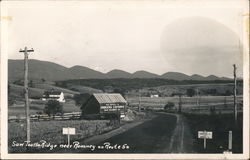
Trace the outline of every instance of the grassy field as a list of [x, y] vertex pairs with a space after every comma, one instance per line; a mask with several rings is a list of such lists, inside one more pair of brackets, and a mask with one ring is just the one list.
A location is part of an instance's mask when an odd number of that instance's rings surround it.
[[[197, 102], [198, 101], [201, 109], [204, 108], [208, 108], [208, 110], [210, 106], [217, 106], [224, 107], [225, 101], [228, 106], [228, 108], [232, 107], [233, 103], [233, 96], [211, 96], [191, 97], [184, 97], [184, 95], [181, 99], [182, 103], [182, 108], [185, 109], [193, 108], [198, 107]], [[178, 107], [179, 103], [179, 97], [175, 96], [177, 97], [152, 97], [154, 98], [148, 97], [141, 97], [141, 106], [146, 108], [148, 107], [153, 108], [155, 107], [164, 108], [165, 105], [169, 102], [173, 102], [175, 105], [175, 107]], [[129, 97], [126, 97], [129, 104], [129, 105], [134, 106], [138, 106], [139, 104], [139, 97], [131, 96], [127, 96]], [[237, 98], [238, 102], [242, 101], [242, 96], [238, 96]]]
[[[65, 127], [71, 127], [76, 128], [76, 135], [71, 136], [72, 141], [80, 139], [84, 139], [91, 136], [101, 134], [101, 133], [109, 131], [115, 128], [115, 126], [111, 124], [109, 120], [74, 120], [70, 121], [49, 121], [35, 122], [31, 122], [31, 142], [36, 143], [34, 142], [39, 142], [42, 140], [44, 140], [50, 143], [55, 144], [67, 144], [67, 136], [62, 134], [62, 128]], [[19, 142], [24, 142], [26, 138], [26, 134], [25, 129], [26, 128], [25, 123], [9, 123], [8, 126], [8, 136], [9, 152], [13, 153], [18, 152], [26, 152], [26, 148], [24, 147], [12, 147], [13, 141]], [[30, 152], [34, 152], [32, 151], [30, 150]]]
[[[8, 115], [11, 116], [18, 116], [16, 117], [24, 116], [25, 114], [25, 110], [24, 103], [19, 102], [21, 103], [17, 104], [16, 104], [9, 106], [8, 111]], [[44, 101], [32, 101], [30, 104], [30, 114], [36, 114], [38, 112], [42, 112], [43, 114], [43, 110], [46, 102]], [[62, 103], [63, 107], [64, 113], [75, 112], [79, 112], [81, 111], [79, 106], [76, 106], [74, 101], [73, 100], [69, 100], [65, 102], [67, 103]]]
[[[233, 138], [232, 147], [232, 152], [235, 153], [242, 153], [242, 148], [243, 148], [242, 144], [243, 140], [243, 131], [242, 126], [243, 128], [242, 114], [238, 114], [238, 122], [235, 126], [234, 122], [234, 118], [233, 114], [225, 114], [205, 115], [184, 114], [190, 126], [193, 135], [193, 139], [194, 141], [193, 146], [196, 152], [201, 153], [221, 153], [226, 150], [228, 149], [228, 137], [229, 131], [232, 131]], [[213, 132], [213, 136], [212, 139], [208, 139], [207, 142], [207, 147], [205, 150], [203, 146], [204, 144], [203, 139], [198, 139], [198, 131], [204, 131], [204, 130]]]

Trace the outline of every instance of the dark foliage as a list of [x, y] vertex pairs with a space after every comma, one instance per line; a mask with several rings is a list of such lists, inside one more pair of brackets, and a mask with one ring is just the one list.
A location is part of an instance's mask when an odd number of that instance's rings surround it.
[[60, 81], [56, 81], [56, 86], [67, 88], [67, 86], [74, 85], [79, 85], [91, 87], [96, 89], [103, 90], [108, 86], [114, 88], [123, 90], [140, 89], [146, 87], [153, 87], [165, 85], [176, 85], [195, 84], [218, 84], [231, 83], [234, 81], [230, 80], [223, 80], [205, 81], [201, 81], [185, 80], [181, 81], [164, 79], [156, 78], [140, 78], [128, 79], [122, 78], [119, 78], [115, 79], [82, 79], [72, 80]]
[[63, 105], [59, 102], [55, 100], [49, 100], [46, 104], [44, 110], [44, 112], [50, 116], [53, 115], [60, 113], [61, 115], [63, 112]]
[[91, 95], [87, 93], [83, 93], [85, 94], [75, 94], [73, 98], [75, 101], [75, 105], [80, 106], [84, 104], [90, 97]]
[[192, 97], [195, 95], [195, 90], [191, 88], [189, 90], [188, 88], [186, 92], [187, 96]]
[[164, 107], [165, 110], [169, 110], [174, 108], [175, 104], [172, 102], [168, 102]]

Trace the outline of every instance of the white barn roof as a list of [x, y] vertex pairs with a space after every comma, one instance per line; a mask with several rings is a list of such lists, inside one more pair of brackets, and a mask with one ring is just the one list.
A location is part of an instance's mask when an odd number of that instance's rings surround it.
[[95, 93], [97, 94], [93, 94], [93, 95], [99, 103], [127, 103], [127, 101], [123, 98], [121, 94], [115, 93], [110, 94], [108, 93]]

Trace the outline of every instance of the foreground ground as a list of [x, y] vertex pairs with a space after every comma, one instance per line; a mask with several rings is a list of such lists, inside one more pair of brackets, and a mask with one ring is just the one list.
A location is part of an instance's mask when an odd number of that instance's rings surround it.
[[[33, 140], [37, 142], [42, 138], [49, 143], [59, 145], [63, 144], [63, 147], [50, 150], [48, 148], [42, 149], [36, 149], [32, 148], [27, 151], [23, 147], [20, 151], [18, 147], [12, 148], [14, 152], [30, 152], [35, 153], [39, 152], [48, 153], [223, 153], [223, 151], [227, 150], [228, 140], [228, 132], [233, 131], [233, 153], [242, 153], [242, 145], [243, 141], [242, 136], [242, 114], [239, 114], [237, 124], [234, 124], [233, 114], [219, 114], [205, 115], [185, 114], [162, 113], [154, 113], [151, 117], [143, 120], [138, 120], [127, 123], [115, 129], [111, 126], [110, 126], [108, 121], [84, 121], [50, 122], [48, 125], [46, 122], [41, 122], [34, 123], [33, 128], [38, 136], [33, 136]], [[18, 123], [14, 123], [10, 125], [9, 132], [9, 145], [11, 145], [11, 141], [15, 140], [20, 141], [25, 139], [25, 135], [23, 127]], [[61, 128], [69, 124], [70, 122], [72, 126], [77, 126], [77, 135], [72, 136], [71, 146], [67, 147], [66, 135], [62, 135]], [[203, 146], [203, 139], [199, 139], [197, 136], [199, 131], [204, 131], [204, 130], [213, 132], [212, 139], [208, 139], [206, 150]], [[89, 138], [86, 138], [85, 134], [89, 134], [92, 133]], [[117, 146], [125, 146], [125, 149], [117, 148]], [[81, 146], [76, 149], [76, 145], [80, 144]], [[11, 129], [16, 129], [19, 128], [19, 131]], [[38, 128], [43, 128], [43, 130], [39, 130]], [[46, 123], [47, 127], [43, 126]]]
[[117, 135], [102, 142], [98, 144], [102, 146], [105, 142], [111, 145], [122, 145], [127, 144], [130, 148], [125, 150], [101, 149], [93, 151], [88, 151], [86, 152], [114, 153], [189, 153], [193, 152], [192, 149], [192, 136], [188, 126], [185, 122], [183, 117], [179, 115], [160, 113], [153, 119], [135, 127], [121, 134]]

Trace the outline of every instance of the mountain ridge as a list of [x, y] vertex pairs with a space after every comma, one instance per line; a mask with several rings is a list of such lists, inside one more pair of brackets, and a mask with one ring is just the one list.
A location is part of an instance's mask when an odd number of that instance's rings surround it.
[[[143, 70], [141, 70], [131, 73], [122, 70], [116, 69], [112, 70], [106, 73], [103, 73], [87, 67], [79, 65], [77, 65], [70, 67], [66, 67], [62, 65], [55, 63], [47, 61], [43, 61], [34, 59], [29, 59], [29, 79], [44, 79], [52, 81], [68, 80], [73, 79], [99, 79], [122, 78], [159, 78], [175, 80], [180, 80], [178, 81], [187, 80], [231, 80], [230, 78], [224, 77], [218, 77], [214, 75], [210, 75], [206, 77], [196, 74], [190, 76], [180, 72], [167, 72], [161, 75], [160, 75]], [[24, 64], [23, 60], [17, 59], [18, 60], [12, 59], [8, 59], [8, 79], [13, 80], [22, 79], [24, 74], [23, 67]]]

